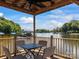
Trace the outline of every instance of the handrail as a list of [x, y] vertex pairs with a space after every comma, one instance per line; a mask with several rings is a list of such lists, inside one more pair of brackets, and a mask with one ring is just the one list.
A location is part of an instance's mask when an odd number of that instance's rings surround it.
[[55, 39], [63, 39], [74, 40], [79, 40], [78, 38], [52, 38]]

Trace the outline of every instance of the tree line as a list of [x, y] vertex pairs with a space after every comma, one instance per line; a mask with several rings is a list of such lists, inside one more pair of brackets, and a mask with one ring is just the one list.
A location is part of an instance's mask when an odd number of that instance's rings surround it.
[[71, 21], [64, 24], [63, 25], [61, 28], [58, 27], [54, 29], [49, 30], [43, 29], [37, 29], [36, 32], [41, 32], [39, 33], [46, 32], [54, 32], [54, 33], [58, 32], [69, 33], [74, 33], [72, 32], [77, 33], [79, 33], [79, 20], [71, 20]]

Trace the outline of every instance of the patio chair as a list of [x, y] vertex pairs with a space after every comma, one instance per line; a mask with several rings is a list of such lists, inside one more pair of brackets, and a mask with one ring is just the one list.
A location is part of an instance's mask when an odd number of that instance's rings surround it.
[[43, 40], [40, 40], [38, 44], [44, 46], [42, 47], [47, 47], [47, 41]]
[[43, 54], [43, 51], [46, 47], [47, 49], [47, 41], [43, 40], [40, 40], [38, 44], [42, 46], [42, 48], [39, 48], [35, 50], [36, 54]]
[[48, 58], [53, 59], [54, 57], [53, 58], [55, 47], [50, 48], [52, 47], [47, 47], [49, 48], [45, 48], [44, 51], [43, 55], [37, 55], [36, 54], [35, 59], [39, 58], [37, 59], [47, 59]]
[[16, 42], [17, 52], [18, 54], [22, 54], [25, 55], [26, 53], [26, 52], [22, 47], [21, 49], [20, 45], [24, 45], [25, 43], [25, 41], [23, 40], [19, 40], [17, 41]]
[[7, 59], [26, 59], [26, 57], [21, 55], [11, 56], [9, 49], [5, 47], [3, 47], [3, 50], [5, 54]]

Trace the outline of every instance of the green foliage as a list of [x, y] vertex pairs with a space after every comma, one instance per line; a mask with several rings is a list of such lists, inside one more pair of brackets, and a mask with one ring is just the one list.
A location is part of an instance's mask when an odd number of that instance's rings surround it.
[[37, 29], [36, 32], [41, 33], [47, 33], [51, 31], [44, 29], [43, 29]]
[[17, 24], [12, 21], [9, 20], [2, 17], [0, 17], [0, 32], [2, 32], [6, 34], [11, 34], [11, 32], [20, 33], [21, 29], [21, 27]]
[[54, 33], [61, 32], [61, 28], [57, 28], [59, 27], [56, 28], [51, 31]]
[[64, 33], [71, 32], [79, 32], [79, 20], [73, 20], [68, 23], [65, 23], [62, 27], [62, 32], [66, 32]]
[[52, 32], [57, 33], [55, 32], [59, 32], [70, 33], [70, 32], [73, 33], [71, 32], [79, 33], [79, 20], [71, 20], [70, 22], [66, 23], [60, 28], [58, 28], [58, 27], [52, 30]]
[[8, 25], [4, 25], [4, 27], [2, 27], [2, 32], [4, 32], [6, 34], [10, 34], [11, 32], [11, 27]]

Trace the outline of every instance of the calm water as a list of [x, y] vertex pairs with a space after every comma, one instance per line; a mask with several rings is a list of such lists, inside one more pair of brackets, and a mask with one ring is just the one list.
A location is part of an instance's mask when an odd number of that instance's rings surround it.
[[36, 33], [36, 36], [39, 37], [50, 37], [52, 34], [54, 38], [61, 38], [61, 34], [57, 33], [59, 34], [47, 33]]

